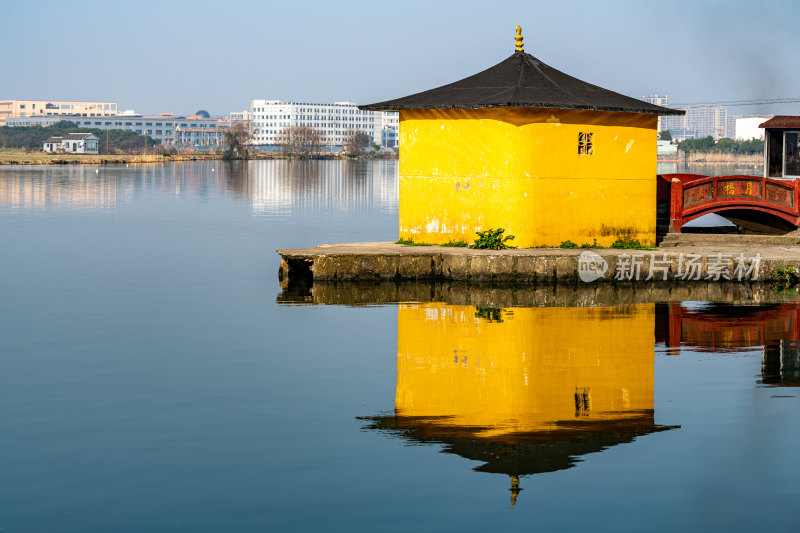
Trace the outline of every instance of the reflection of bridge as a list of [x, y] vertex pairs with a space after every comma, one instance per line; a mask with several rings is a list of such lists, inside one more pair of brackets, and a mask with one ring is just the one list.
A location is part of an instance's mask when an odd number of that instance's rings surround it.
[[739, 305], [711, 304], [695, 309], [685, 307], [679, 302], [656, 305], [656, 342], [663, 342], [669, 348], [676, 348], [682, 345], [690, 346], [696, 351], [724, 351], [731, 348], [738, 348], [762, 346], [786, 339], [800, 339], [800, 301], [792, 301], [773, 305]]
[[762, 347], [762, 372], [761, 383], [773, 385], [800, 386], [800, 301], [788, 301], [780, 304], [766, 305], [742, 305], [708, 304], [698, 308], [688, 308], [677, 302], [656, 304], [656, 316], [655, 335], [657, 342], [663, 342], [672, 354], [677, 354], [682, 345], [697, 351], [726, 352], [733, 348]]
[[668, 232], [680, 232], [685, 223], [710, 213], [716, 213], [749, 232], [757, 233], [780, 234], [795, 230], [800, 224], [799, 180], [773, 179], [754, 176], [734, 175], [712, 177], [695, 174], [662, 174], [658, 180], [658, 201], [662, 224], [669, 223]]

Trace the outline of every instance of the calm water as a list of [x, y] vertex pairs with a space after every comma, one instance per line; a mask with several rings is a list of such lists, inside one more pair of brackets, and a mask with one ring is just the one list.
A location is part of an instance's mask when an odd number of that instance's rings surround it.
[[796, 531], [800, 493], [800, 419], [800, 304], [756, 287], [757, 304], [745, 305], [750, 289], [721, 296], [729, 304], [702, 302], [713, 292], [700, 288], [690, 301], [650, 301], [642, 291], [607, 295], [543, 287], [514, 290], [415, 285], [279, 287], [275, 249], [339, 241], [395, 240], [397, 233], [397, 162], [212, 162], [125, 168], [0, 168], [0, 421], [0, 530], [5, 531], [477, 531], [570, 528], [600, 531]]
[[660, 162], [657, 166], [657, 172], [661, 174], [666, 173], [693, 173], [711, 176], [738, 175], [747, 175], [764, 176], [764, 164], [713, 163], [674, 163]]

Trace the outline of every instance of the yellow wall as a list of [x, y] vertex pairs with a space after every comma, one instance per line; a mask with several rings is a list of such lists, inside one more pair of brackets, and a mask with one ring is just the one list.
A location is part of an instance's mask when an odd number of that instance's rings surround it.
[[[400, 238], [439, 244], [452, 240], [474, 241], [476, 230], [501, 227], [516, 237], [512, 244], [522, 247], [557, 245], [566, 240], [609, 245], [618, 239], [638, 239], [644, 244], [654, 244], [656, 219], [656, 116], [642, 114], [514, 108], [465, 110], [405, 110], [400, 113]], [[593, 155], [578, 155], [578, 133], [593, 133]]]
[[[476, 307], [436, 303], [418, 304], [400, 304], [398, 322], [398, 377], [395, 402], [398, 417], [426, 417], [426, 427], [453, 437], [513, 440], [513, 435], [537, 433], [544, 439], [597, 422], [613, 425], [649, 417], [652, 423], [654, 365], [654, 303], [617, 308], [515, 308], [502, 310], [502, 323], [476, 316]], [[588, 408], [576, 412], [576, 393], [588, 397]]]

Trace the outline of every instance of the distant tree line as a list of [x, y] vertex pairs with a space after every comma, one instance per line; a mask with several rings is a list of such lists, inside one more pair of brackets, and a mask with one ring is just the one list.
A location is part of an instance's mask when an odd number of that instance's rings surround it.
[[699, 152], [724, 153], [737, 154], [756, 154], [763, 153], [764, 147], [764, 141], [759, 139], [741, 140], [737, 140], [726, 138], [721, 139], [715, 142], [712, 136], [698, 139], [688, 139], [678, 142], [678, 148], [686, 153]]
[[255, 133], [253, 120], [241, 120], [239, 121], [234, 121], [224, 137], [224, 143], [227, 149], [223, 157], [226, 159], [249, 159], [250, 149], [253, 142]]
[[55, 136], [63, 136], [69, 133], [91, 133], [99, 138], [99, 151], [104, 154], [123, 153], [133, 153], [142, 151], [146, 145], [149, 150], [156, 147], [160, 142], [148, 136], [143, 136], [133, 132], [121, 130], [105, 130], [93, 128], [82, 128], [69, 121], [60, 121], [48, 127], [36, 126], [13, 127], [5, 126], [0, 127], [0, 148], [24, 149], [29, 150], [42, 150], [44, 142], [47, 138]]
[[352, 130], [348, 130], [345, 134], [343, 144], [345, 153], [352, 156], [357, 156], [362, 155], [369, 146], [372, 139], [368, 134], [362, 131]]
[[[283, 128], [276, 138], [276, 142], [284, 154], [303, 159], [319, 155], [325, 143], [324, 133], [315, 127], [304, 126], [292, 126]], [[351, 129], [345, 132], [343, 138], [343, 150], [346, 155], [354, 157], [362, 156], [371, 143], [373, 137], [362, 131]], [[372, 145], [375, 150], [379, 149], [378, 145]]]
[[319, 154], [324, 140], [324, 136], [321, 130], [308, 126], [291, 126], [283, 129], [278, 135], [276, 139], [277, 143], [281, 148], [282, 152], [288, 155], [304, 158]]

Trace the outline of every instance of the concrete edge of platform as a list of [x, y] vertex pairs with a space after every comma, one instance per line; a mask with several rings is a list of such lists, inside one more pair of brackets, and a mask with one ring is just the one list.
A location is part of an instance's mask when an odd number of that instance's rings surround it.
[[677, 282], [707, 281], [732, 282], [769, 281], [777, 269], [800, 269], [800, 247], [766, 246], [759, 243], [737, 246], [710, 245], [687, 248], [642, 250], [596, 249], [589, 250], [552, 248], [494, 250], [481, 250], [432, 246], [404, 246], [391, 243], [364, 243], [330, 244], [313, 248], [276, 250], [282, 259], [279, 270], [279, 278], [309, 277], [321, 281], [388, 281], [415, 280], [584, 283], [672, 281]]
[[568, 286], [550, 283], [494, 283], [422, 280], [418, 281], [292, 281], [286, 280], [276, 301], [285, 305], [343, 305], [357, 307], [407, 302], [439, 302], [456, 305], [496, 308], [552, 306], [581, 307], [610, 307], [651, 303], [673, 303], [677, 301], [704, 301], [736, 305], [780, 303], [800, 300], [800, 293], [792, 291], [775, 291], [772, 283], [756, 282], [744, 283], [692, 282], [681, 283], [673, 282], [625, 283], [588, 283]]

